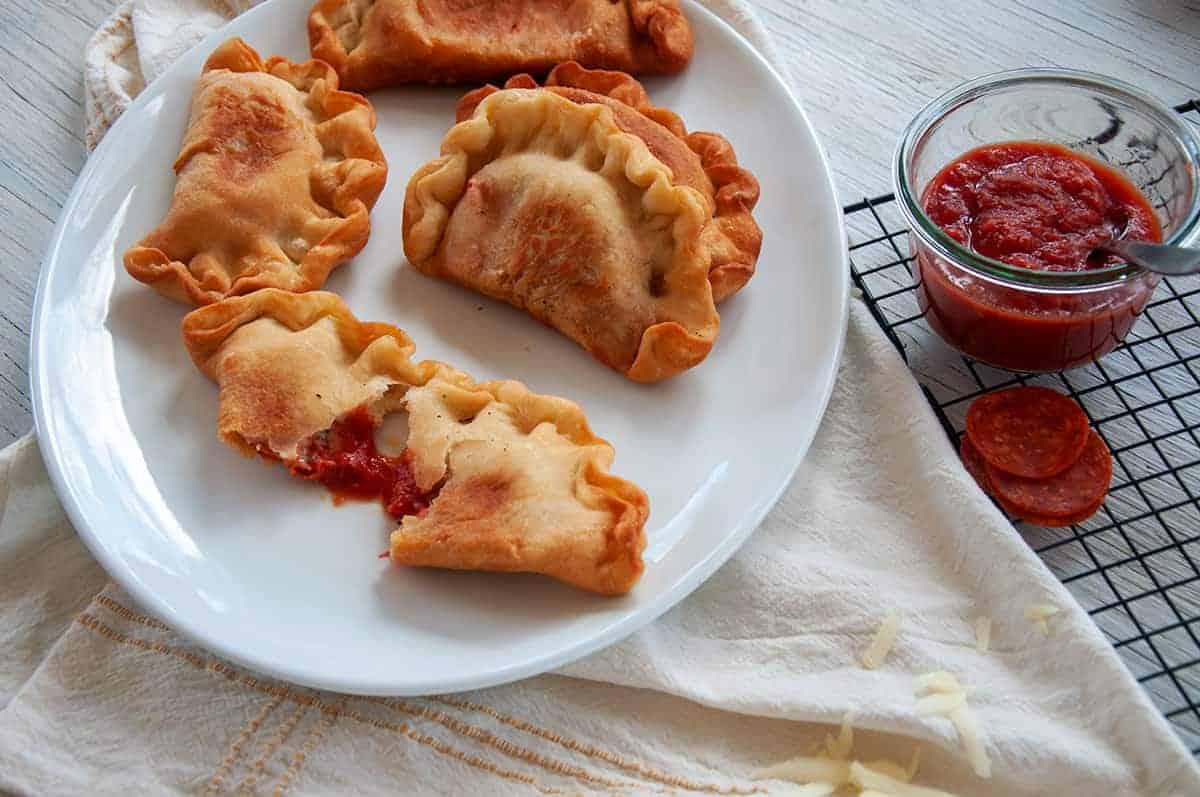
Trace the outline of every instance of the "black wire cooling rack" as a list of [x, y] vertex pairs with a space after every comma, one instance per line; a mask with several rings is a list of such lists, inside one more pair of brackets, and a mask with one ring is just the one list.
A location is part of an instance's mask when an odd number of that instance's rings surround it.
[[[910, 279], [907, 230], [891, 194], [863, 200], [844, 207], [850, 241], [852, 277], [868, 308], [916, 376], [926, 397], [956, 447], [963, 431], [967, 405], [984, 392], [1016, 384], [1041, 384], [1063, 390], [1080, 403], [1114, 455], [1114, 476], [1109, 496], [1099, 514], [1079, 525], [1054, 530], [1016, 521], [1019, 532], [1094, 619], [1194, 755], [1200, 756], [1200, 358], [1200, 277], [1162, 281], [1125, 343], [1098, 362], [1067, 372], [1037, 376], [1003, 372], [959, 355], [939, 340], [924, 322]], [[1200, 125], [1200, 100], [1176, 107], [1190, 122]]]

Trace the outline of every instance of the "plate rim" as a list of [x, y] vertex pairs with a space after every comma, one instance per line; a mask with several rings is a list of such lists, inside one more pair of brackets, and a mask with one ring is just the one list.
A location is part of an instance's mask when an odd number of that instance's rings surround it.
[[[836, 337], [821, 393], [816, 421], [800, 440], [785, 479], [726, 536], [672, 584], [599, 633], [516, 664], [478, 674], [424, 683], [409, 680], [405, 688], [368, 687], [302, 672], [244, 653], [191, 623], [150, 590], [104, 541], [81, 507], [80, 498], [67, 485], [62, 442], [50, 430], [50, 389], [39, 353], [44, 346], [47, 285], [50, 264], [58, 260], [68, 221], [76, 215], [85, 183], [104, 152], [113, 147], [134, 114], [128, 113], [153, 101], [154, 94], [145, 90], [127, 107], [86, 160], [59, 214], [40, 265], [32, 312], [29, 348], [30, 392], [36, 438], [49, 479], [74, 529], [109, 577], [132, 596], [140, 607], [167, 624], [174, 632], [210, 652], [237, 665], [274, 678], [319, 689], [371, 696], [416, 696], [437, 693], [453, 693], [496, 686], [546, 673], [618, 642], [658, 619], [707, 581], [746, 542], [791, 485], [798, 468], [808, 454], [827, 411], [842, 360], [848, 326], [850, 291], [848, 236], [828, 155], [813, 123], [788, 82], [765, 56], [725, 19], [695, 0], [685, 0], [690, 15], [702, 14], [740, 42], [762, 69], [782, 87], [816, 148], [826, 188], [830, 197], [839, 243], [836, 274], [839, 299], [836, 323]], [[217, 41], [228, 37], [229, 21], [200, 40], [179, 57], [200, 49], [211, 49]], [[279, 2], [268, 0], [233, 19], [244, 20], [270, 13]]]

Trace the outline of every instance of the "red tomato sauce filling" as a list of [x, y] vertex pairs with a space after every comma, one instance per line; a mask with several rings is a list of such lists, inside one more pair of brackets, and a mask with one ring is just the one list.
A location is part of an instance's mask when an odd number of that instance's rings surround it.
[[301, 448], [298, 459], [287, 466], [294, 475], [323, 484], [340, 500], [355, 499], [380, 499], [388, 513], [398, 519], [407, 515], [422, 515], [429, 505], [432, 496], [417, 487], [411, 466], [412, 455], [407, 451], [395, 458], [377, 451], [374, 435], [378, 422], [365, 407], [359, 407], [334, 423], [331, 428], [310, 438]]
[[1027, 269], [1074, 272], [1110, 266], [1120, 262], [1116, 257], [1092, 254], [1095, 245], [1114, 237], [1160, 242], [1163, 232], [1146, 198], [1130, 181], [1114, 169], [1056, 144], [1041, 142], [1013, 142], [984, 146], [969, 152], [944, 167], [925, 190], [924, 207], [931, 220], [960, 243], [985, 256]]

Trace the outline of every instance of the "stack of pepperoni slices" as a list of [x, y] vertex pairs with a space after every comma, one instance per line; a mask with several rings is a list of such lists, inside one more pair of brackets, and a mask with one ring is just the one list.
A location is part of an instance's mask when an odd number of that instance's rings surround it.
[[968, 410], [960, 454], [966, 468], [984, 490], [1010, 515], [1043, 526], [1065, 526], [1082, 522], [1097, 512], [1107, 495], [1112, 475], [1112, 458], [1102, 438], [1089, 427], [1086, 415], [1074, 401], [1047, 387], [1021, 386], [988, 393], [975, 400]]

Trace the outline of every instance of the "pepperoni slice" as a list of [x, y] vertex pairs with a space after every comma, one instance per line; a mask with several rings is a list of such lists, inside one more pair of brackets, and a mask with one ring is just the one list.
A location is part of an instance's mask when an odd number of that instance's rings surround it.
[[1112, 475], [1112, 458], [1102, 438], [1096, 432], [1089, 430], [1084, 450], [1076, 462], [1058, 475], [1044, 479], [1029, 479], [1007, 473], [988, 462], [985, 469], [987, 477], [1001, 506], [1015, 516], [1044, 525], [1068, 525], [1082, 521], [1096, 512], [1107, 494]]
[[968, 411], [966, 419], [966, 433], [983, 458], [996, 469], [1028, 479], [1044, 479], [1063, 472], [1079, 459], [1087, 442], [1089, 428], [1086, 416], [1077, 404], [1069, 398], [1049, 388], [1033, 386], [1022, 386], [1005, 389], [984, 395], [974, 401]]
[[987, 495], [994, 495], [994, 490], [988, 477], [986, 469], [986, 462], [968, 436], [964, 434], [961, 439], [960, 446], [960, 456], [965, 468]]
[[1081, 523], [1099, 511], [1104, 502], [1102, 497], [1098, 502], [1074, 515], [1059, 517], [1048, 517], [1040, 516], [1034, 513], [1019, 510], [1002, 500], [997, 499], [1002, 508], [1009, 514], [1016, 518], [1032, 524], [1047, 527], [1064, 527]]

